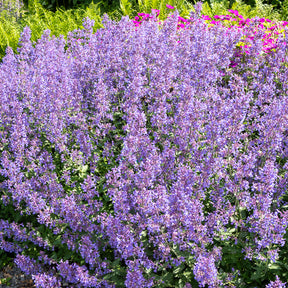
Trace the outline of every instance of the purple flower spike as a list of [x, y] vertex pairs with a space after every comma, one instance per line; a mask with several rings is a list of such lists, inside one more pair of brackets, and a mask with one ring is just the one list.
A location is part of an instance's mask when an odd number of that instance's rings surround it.
[[275, 281], [271, 281], [268, 285], [267, 284], [265, 288], [284, 288], [288, 287], [286, 285], [286, 283], [283, 283], [278, 276], [279, 275], [276, 275], [276, 279]]
[[217, 284], [217, 269], [216, 269], [214, 261], [215, 261], [213, 257], [208, 257], [200, 255], [198, 258], [193, 271], [195, 275], [195, 279], [199, 282], [200, 286], [200, 287], [204, 287], [205, 285], [209, 285], [209, 287], [213, 286]]

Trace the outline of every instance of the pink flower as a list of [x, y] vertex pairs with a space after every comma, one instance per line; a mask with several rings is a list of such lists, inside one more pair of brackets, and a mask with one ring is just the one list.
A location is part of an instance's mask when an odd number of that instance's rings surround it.
[[229, 13], [230, 11], [230, 13], [235, 15], [238, 16], [239, 16], [239, 12], [236, 10], [228, 10]]
[[234, 10], [234, 15], [238, 16], [238, 17], [242, 16], [238, 14], [240, 13], [236, 10]]
[[160, 10], [156, 9], [151, 9], [152, 12], [156, 12], [156, 16], [158, 17], [160, 13]]
[[[202, 15], [202, 18], [205, 20], [211, 20], [211, 18], [209, 16], [205, 15], [206, 16]], [[288, 23], [288, 22], [287, 21], [287, 23]]]
[[173, 9], [176, 8], [168, 4], [166, 4], [166, 7], [169, 9]]
[[227, 16], [224, 16], [222, 20], [231, 20], [233, 18], [229, 15], [225, 15]]
[[218, 16], [220, 15], [215, 15], [214, 17], [215, 19], [226, 20], [230, 20], [231, 18], [231, 16], [227, 15], [222, 15]]
[[236, 67], [238, 64], [236, 62], [232, 61], [231, 60], [231, 64], [228, 66], [232, 67]]
[[275, 41], [272, 39], [268, 39], [268, 41], [267, 39], [268, 43], [273, 43]]

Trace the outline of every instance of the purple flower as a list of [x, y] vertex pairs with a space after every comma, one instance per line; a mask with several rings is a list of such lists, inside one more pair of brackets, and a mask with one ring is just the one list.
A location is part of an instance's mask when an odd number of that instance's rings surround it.
[[32, 279], [34, 280], [34, 283], [37, 288], [56, 288], [61, 287], [61, 283], [60, 282], [56, 277], [45, 274], [35, 274], [37, 275], [32, 275]]
[[271, 281], [270, 283], [265, 286], [265, 288], [284, 288], [286, 287], [286, 283], [281, 282], [280, 278], [279, 278], [277, 274], [276, 277], [275, 281]]
[[209, 256], [204, 256], [200, 255], [197, 260], [193, 270], [194, 275], [200, 286], [201, 287], [205, 287], [205, 285], [208, 285], [208, 287], [217, 287], [217, 281], [218, 283], [217, 274], [217, 270], [215, 266], [214, 259], [213, 257]]

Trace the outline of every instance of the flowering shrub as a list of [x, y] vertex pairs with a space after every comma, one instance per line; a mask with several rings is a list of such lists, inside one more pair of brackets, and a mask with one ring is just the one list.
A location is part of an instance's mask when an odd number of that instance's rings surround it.
[[0, 150], [1, 162], [0, 176], [0, 246], [3, 251], [15, 254], [15, 263], [25, 272], [32, 275], [37, 287], [60, 287], [64, 281], [71, 287], [198, 287], [209, 287], [273, 285], [277, 282], [285, 271], [278, 261], [285, 253], [288, 215], [285, 205], [287, 199], [288, 119], [286, 38], [279, 39], [277, 51], [264, 56], [260, 53], [264, 47], [261, 41], [251, 42], [250, 53], [235, 67], [230, 67], [236, 45], [243, 35], [235, 28], [228, 29], [219, 25], [209, 28], [203, 19], [198, 17], [192, 26], [177, 33], [178, 16], [177, 11], [159, 29], [156, 17], [146, 21], [137, 30], [127, 16], [117, 23], [104, 16], [103, 27], [93, 34], [93, 23], [87, 19], [84, 24], [85, 30], [77, 30], [69, 34], [67, 42], [62, 38], [50, 38], [48, 30], [35, 45], [30, 41], [30, 30], [26, 28], [21, 37], [19, 55], [14, 55], [10, 48], [0, 67]]

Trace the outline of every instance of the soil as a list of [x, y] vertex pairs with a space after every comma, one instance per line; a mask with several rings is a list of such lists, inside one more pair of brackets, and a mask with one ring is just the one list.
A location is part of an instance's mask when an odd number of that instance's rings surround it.
[[0, 288], [4, 288], [8, 287], [13, 288], [34, 288], [36, 287], [31, 277], [32, 276], [28, 276], [19, 269], [16, 265], [12, 264], [10, 265], [12, 266], [7, 266], [1, 270], [0, 271]]

